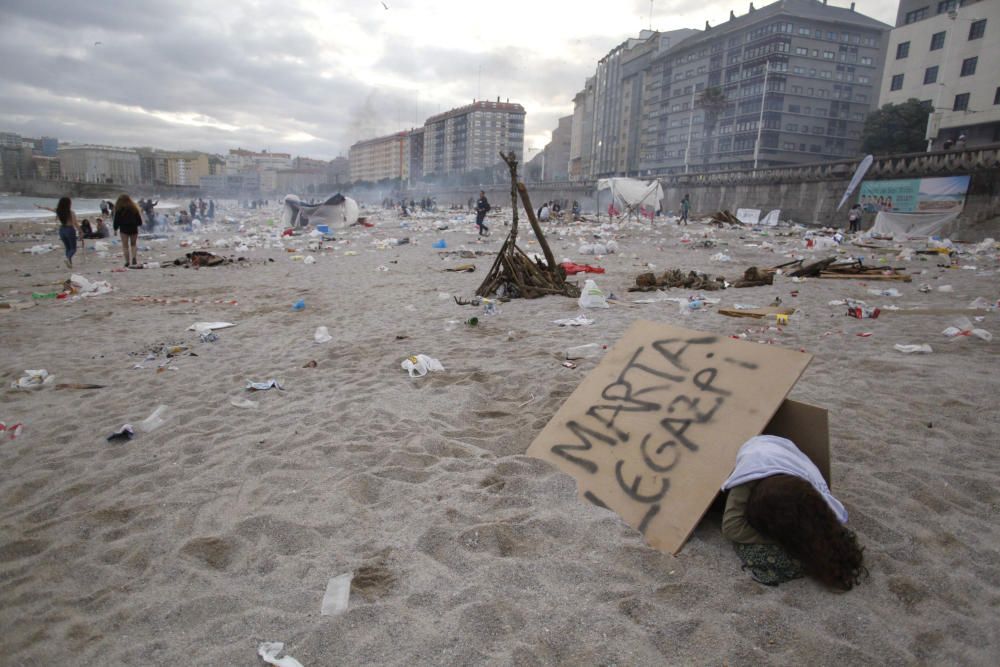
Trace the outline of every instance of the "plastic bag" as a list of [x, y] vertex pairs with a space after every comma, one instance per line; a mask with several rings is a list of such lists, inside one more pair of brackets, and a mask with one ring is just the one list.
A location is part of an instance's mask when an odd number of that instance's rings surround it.
[[11, 383], [11, 388], [21, 390], [35, 390], [51, 384], [55, 381], [55, 376], [49, 374], [47, 370], [42, 369], [36, 370], [25, 370], [23, 376], [17, 380]]
[[168, 406], [163, 405], [159, 405], [146, 419], [139, 423], [139, 429], [145, 432], [151, 432], [164, 424], [166, 420], [165, 414]]
[[328, 342], [332, 340], [332, 336], [330, 335], [326, 326], [321, 326], [316, 329], [314, 335], [314, 339], [316, 343], [324, 343]]
[[442, 364], [437, 359], [421, 354], [407, 357], [401, 364], [402, 369], [407, 371], [410, 377], [423, 377], [429, 372], [436, 372], [445, 370]]
[[609, 308], [604, 292], [596, 285], [595, 280], [587, 279], [578, 301], [580, 308]]
[[917, 353], [932, 353], [933, 350], [929, 344], [894, 344], [894, 349], [900, 352], [908, 354]]
[[277, 655], [283, 651], [285, 645], [281, 642], [264, 642], [259, 645], [258, 650], [258, 655], [267, 663], [279, 667], [303, 667], [303, 665], [293, 657], [287, 655], [281, 658], [277, 658]]
[[554, 324], [563, 327], [569, 326], [573, 327], [584, 326], [588, 326], [593, 324], [594, 320], [586, 317], [583, 313], [574, 318], [564, 318], [553, 321]]
[[956, 338], [960, 336], [970, 337], [975, 336], [987, 342], [992, 341], [992, 334], [984, 329], [977, 328], [973, 328], [972, 322], [967, 317], [960, 317], [953, 321], [952, 325], [945, 329], [942, 334], [950, 338]]

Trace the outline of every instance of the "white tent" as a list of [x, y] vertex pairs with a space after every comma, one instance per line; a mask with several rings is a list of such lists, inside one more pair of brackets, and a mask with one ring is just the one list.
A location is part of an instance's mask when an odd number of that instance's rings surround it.
[[357, 202], [351, 198], [338, 194], [330, 197], [320, 204], [303, 204], [298, 196], [291, 194], [285, 196], [282, 217], [284, 227], [301, 226], [310, 222], [322, 222], [333, 226], [344, 227], [355, 223], [358, 219], [360, 212]]
[[911, 237], [947, 236], [954, 232], [957, 225], [955, 224], [960, 212], [956, 211], [937, 213], [904, 213], [880, 211], [869, 234], [874, 235], [901, 239]]
[[636, 213], [640, 207], [655, 211], [660, 208], [660, 203], [664, 197], [662, 186], [657, 180], [646, 182], [640, 180], [628, 178], [599, 179], [597, 185], [598, 192], [605, 190], [610, 190], [614, 202], [628, 214]]

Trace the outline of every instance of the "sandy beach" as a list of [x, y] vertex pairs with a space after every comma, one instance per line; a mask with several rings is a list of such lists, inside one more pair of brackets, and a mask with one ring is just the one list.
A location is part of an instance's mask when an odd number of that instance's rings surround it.
[[[556, 257], [605, 267], [595, 281], [622, 301], [605, 310], [587, 310], [594, 325], [570, 329], [551, 322], [580, 314], [576, 300], [557, 296], [503, 303], [497, 316], [452, 300], [473, 295], [493, 257], [462, 258], [455, 250], [497, 252], [506, 230], [498, 217], [487, 241], [448, 211], [410, 219], [404, 229], [395, 213], [371, 212], [375, 227], [339, 230], [316, 251], [305, 236], [275, 242], [274, 211], [221, 211], [244, 222], [140, 244], [140, 261], [167, 262], [200, 248], [247, 260], [217, 267], [121, 270], [118, 248], [77, 258], [74, 273], [112, 285], [111, 293], [76, 300], [32, 299], [32, 293], [57, 292], [68, 277], [58, 239], [17, 237], [0, 246], [0, 330], [1, 421], [24, 424], [16, 440], [0, 434], [0, 624], [5, 636], [2, 665], [261, 665], [258, 644], [275, 640], [306, 667], [333, 665], [995, 664], [1000, 653], [1000, 488], [997, 341], [941, 335], [957, 315], [884, 313], [877, 319], [853, 319], [829, 302], [852, 297], [880, 307], [965, 309], [977, 297], [995, 305], [1000, 294], [998, 251], [960, 255], [957, 268], [938, 267], [948, 255], [897, 255], [845, 245], [831, 251], [806, 250], [801, 230], [718, 229], [711, 226], [552, 224], [545, 228]], [[810, 352], [815, 357], [789, 396], [830, 412], [833, 491], [847, 507], [871, 576], [849, 594], [833, 594], [807, 578], [770, 588], [753, 581], [720, 531], [720, 515], [708, 513], [678, 557], [657, 552], [613, 513], [580, 500], [573, 479], [524, 451], [598, 360], [582, 359], [574, 370], [560, 365], [567, 346], [614, 342], [639, 318]], [[670, 302], [632, 304], [651, 295], [627, 292], [638, 273], [680, 268], [736, 278], [747, 268], [840, 254], [907, 267], [912, 283], [777, 278], [772, 286], [706, 293], [720, 304], [694, 312]], [[735, 304], [766, 306], [776, 298], [797, 309], [787, 325], [721, 316], [716, 309]], [[319, 615], [328, 579], [353, 571], [349, 610], [337, 617]], [[26, 369], [46, 369], [58, 383], [94, 383], [102, 389], [9, 389]], [[164, 425], [124, 443], [105, 440], [126, 422], [137, 426], [162, 404], [167, 407]], [[419, 352], [438, 358], [446, 371], [411, 379], [399, 364]], [[597, 258], [577, 253], [597, 233], [618, 240], [619, 252]], [[234, 322], [208, 343], [187, 328], [199, 320]], [[974, 324], [1000, 337], [1000, 317], [994, 307]], [[246, 383], [274, 378], [284, 389], [247, 393]], [[933, 354], [900, 354], [893, 345], [931, 343]], [[21, 253], [39, 242], [57, 246], [45, 255]], [[902, 296], [874, 297], [867, 290], [892, 287]], [[475, 273], [444, 272], [447, 267], [473, 262]], [[313, 341], [318, 326], [327, 326], [331, 342]], [[539, 251], [526, 229], [520, 245]], [[448, 255], [431, 246], [444, 238]]]

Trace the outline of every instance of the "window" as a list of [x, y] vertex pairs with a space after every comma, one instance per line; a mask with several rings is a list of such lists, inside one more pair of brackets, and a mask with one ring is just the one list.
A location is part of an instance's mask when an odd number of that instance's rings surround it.
[[811, 32], [810, 28], [802, 26], [800, 26], [798, 30], [798, 34], [807, 36], [811, 34]]
[[931, 51], [942, 49], [944, 47], [945, 41], [946, 32], [942, 31], [934, 34], [932, 36], [930, 47]]
[[908, 12], [904, 18], [904, 24], [910, 24], [923, 19], [927, 17], [929, 7], [926, 6], [919, 9]]
[[969, 36], [969, 40], [981, 39], [984, 35], [987, 21], [985, 18], [972, 23], [970, 26]]
[[832, 60], [836, 57], [835, 56], [834, 52], [830, 51], [824, 51], [823, 54], [823, 58], [825, 59]]
[[864, 56], [862, 57], [861, 57], [860, 61], [862, 65], [869, 65], [869, 66], [873, 65], [873, 58], [868, 56]]
[[1000, 105], [1000, 87], [997, 87], [994, 98], [993, 104], [996, 105]]
[[960, 76], [964, 77], [974, 75], [977, 67], [978, 57], [972, 57], [963, 60]]
[[910, 42], [909, 41], [903, 42], [897, 45], [896, 54], [896, 59], [903, 59], [908, 57]]
[[788, 111], [792, 113], [800, 113], [800, 105], [789, 105], [788, 107]]
[[926, 68], [923, 82], [925, 85], [935, 83], [937, 80], [938, 70], [938, 66], [933, 66]]
[[900, 90], [903, 86], [904, 76], [905, 75], [901, 74], [896, 75], [892, 76], [891, 81], [890, 90], [893, 91]]
[[968, 105], [970, 94], [968, 93], [964, 93], [955, 96], [953, 108], [954, 111], [965, 111], [968, 109]]
[[937, 14], [940, 14], [951, 11], [956, 9], [958, 5], [958, 0], [944, 0], [937, 3]]
[[808, 54], [808, 49], [807, 49], [803, 47], [796, 47], [795, 52], [796, 55], [804, 56]]
[[870, 83], [870, 77], [864, 75], [860, 75], [858, 78], [858, 82], [862, 84], [866, 84]]

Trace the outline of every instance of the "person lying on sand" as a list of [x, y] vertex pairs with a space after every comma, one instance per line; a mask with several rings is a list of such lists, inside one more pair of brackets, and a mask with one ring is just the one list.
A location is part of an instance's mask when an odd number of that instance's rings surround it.
[[722, 488], [729, 491], [722, 522], [722, 534], [737, 545], [737, 552], [759, 581], [774, 585], [807, 574], [830, 588], [848, 591], [868, 573], [863, 564], [863, 548], [858, 545], [855, 533], [846, 527], [847, 511], [832, 494], [817, 467], [788, 439], [765, 435], [751, 438], [739, 450], [734, 470]]

